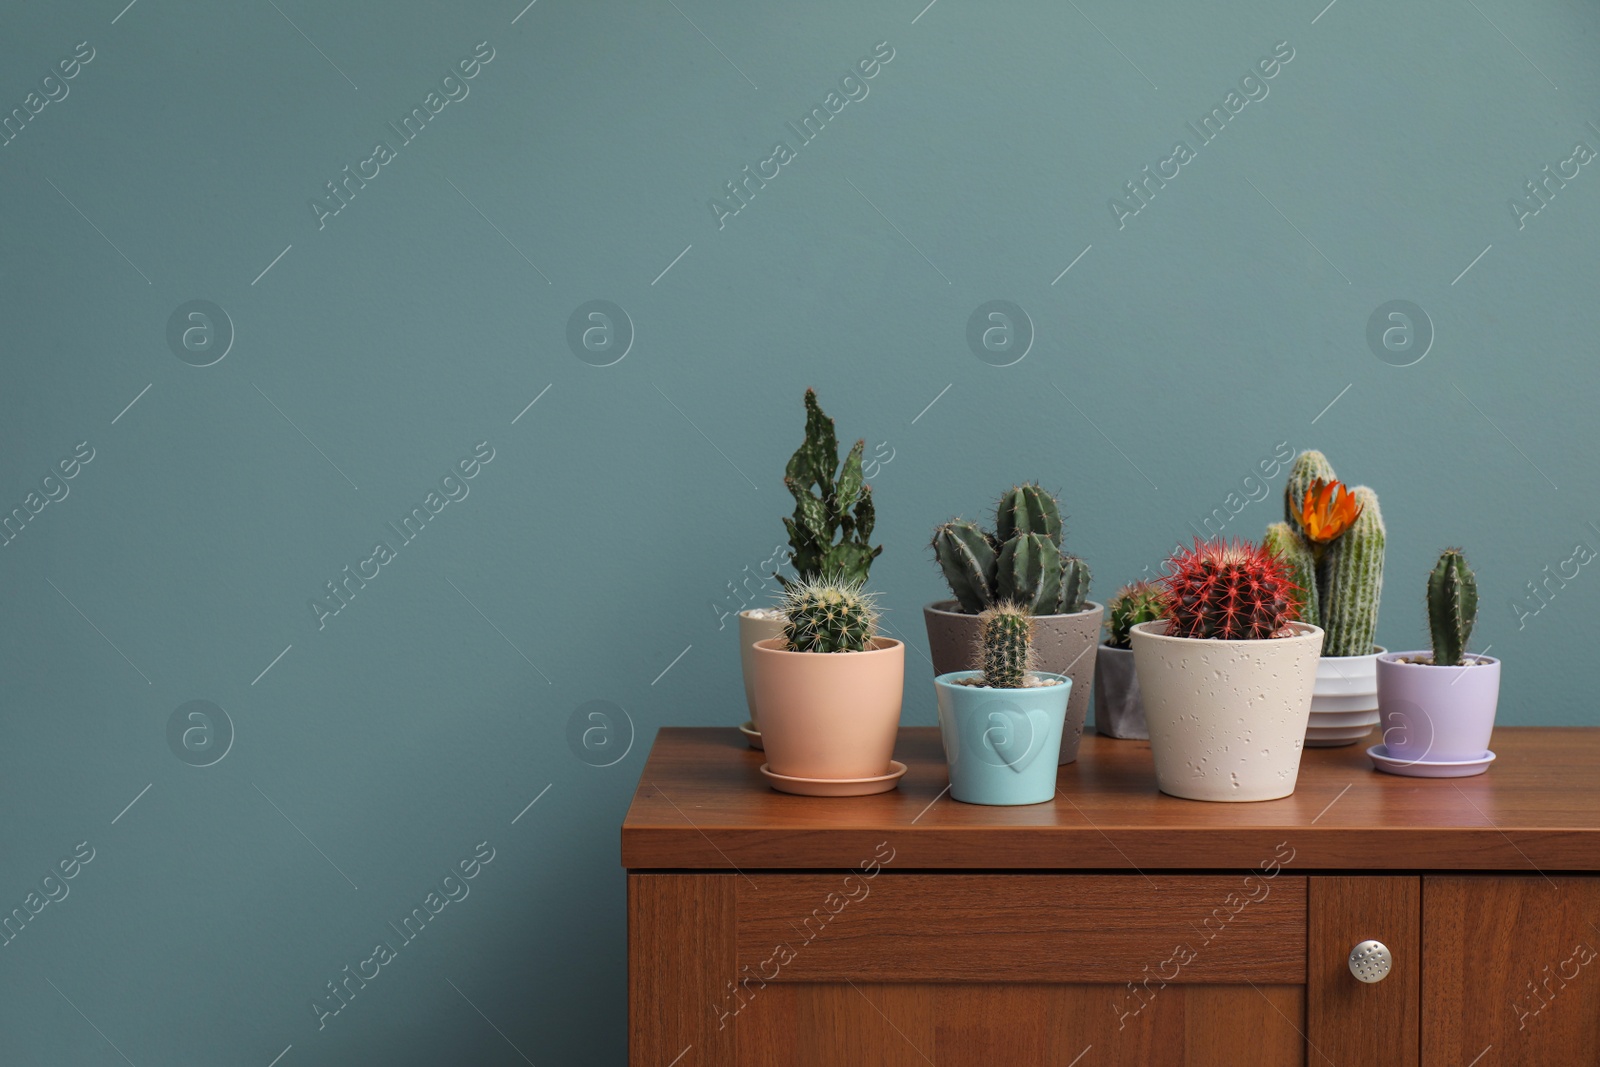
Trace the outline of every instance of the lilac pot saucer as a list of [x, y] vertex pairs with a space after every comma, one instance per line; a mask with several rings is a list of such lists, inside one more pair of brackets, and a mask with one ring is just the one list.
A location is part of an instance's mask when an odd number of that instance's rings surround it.
[[1366, 749], [1377, 770], [1396, 775], [1426, 778], [1451, 778], [1475, 776], [1484, 773], [1496, 757], [1494, 752], [1488, 750], [1481, 758], [1474, 760], [1437, 762], [1400, 760], [1388, 755], [1384, 744], [1379, 744]]

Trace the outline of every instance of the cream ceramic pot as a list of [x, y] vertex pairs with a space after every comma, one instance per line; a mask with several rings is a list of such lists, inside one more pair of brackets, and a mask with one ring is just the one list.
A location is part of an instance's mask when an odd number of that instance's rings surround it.
[[1171, 795], [1194, 800], [1233, 802], [1271, 800], [1291, 795], [1295, 788], [1323, 637], [1321, 627], [1293, 622], [1294, 635], [1275, 639], [1234, 641], [1169, 637], [1165, 620], [1134, 625], [1131, 637], [1159, 789]]
[[744, 688], [751, 724], [759, 731], [752, 665], [754, 655], [753, 644], [757, 641], [784, 636], [785, 620], [780, 614], [771, 618], [752, 615], [747, 609], [738, 613], [738, 639], [740, 643], [740, 656]]

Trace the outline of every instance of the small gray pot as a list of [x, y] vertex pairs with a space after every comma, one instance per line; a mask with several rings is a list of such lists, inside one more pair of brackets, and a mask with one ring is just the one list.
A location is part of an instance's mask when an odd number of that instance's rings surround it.
[[[1104, 611], [1102, 604], [1090, 602], [1078, 613], [1035, 616], [1035, 645], [1038, 671], [1068, 676], [1072, 682], [1060, 748], [1059, 765], [1075, 762], [1088, 709], [1089, 695], [1095, 671], [1096, 653]], [[924, 614], [935, 676], [973, 668], [978, 644], [978, 615], [961, 612], [957, 600], [946, 600], [925, 605]]]
[[1148, 739], [1149, 735], [1132, 650], [1113, 647], [1102, 643], [1097, 650], [1094, 669], [1094, 725], [1097, 733], [1110, 737], [1128, 739]]

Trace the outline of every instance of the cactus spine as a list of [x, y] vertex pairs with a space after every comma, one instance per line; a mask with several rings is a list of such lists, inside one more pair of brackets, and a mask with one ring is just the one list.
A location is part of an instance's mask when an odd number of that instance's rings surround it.
[[1311, 548], [1288, 522], [1270, 524], [1263, 539], [1263, 547], [1279, 556], [1285, 564], [1291, 580], [1301, 592], [1302, 602], [1297, 621], [1321, 626], [1321, 613], [1316, 566]]
[[953, 520], [936, 528], [932, 542], [935, 558], [964, 613], [979, 613], [1002, 601], [1013, 601], [1036, 615], [1080, 612], [1087, 601], [1091, 576], [1088, 566], [1079, 558], [1062, 553], [1063, 524], [1057, 500], [1034, 482], [1008, 489], [997, 504], [994, 534], [964, 520]]
[[1325, 631], [1323, 654], [1329, 656], [1364, 656], [1373, 652], [1382, 586], [1386, 534], [1376, 493], [1366, 486], [1358, 486], [1352, 492], [1361, 511], [1353, 526], [1329, 546], [1321, 563], [1323, 627]]
[[1476, 617], [1478, 596], [1476, 579], [1460, 549], [1448, 549], [1443, 552], [1429, 576], [1427, 584], [1427, 604], [1433, 651], [1433, 663], [1437, 666], [1460, 666]]
[[[813, 389], [807, 389], [804, 400], [806, 415], [805, 439], [787, 463], [783, 482], [796, 501], [794, 515], [784, 519], [791, 547], [790, 560], [802, 580], [826, 577], [848, 583], [865, 584], [872, 560], [882, 552], [882, 546], [869, 545], [875, 517], [870, 486], [863, 483], [862, 461], [865, 440], [858, 440], [840, 468], [834, 422], [822, 412]], [[785, 587], [791, 581], [779, 576]]]
[[1305, 494], [1314, 481], [1332, 482], [1337, 480], [1331, 464], [1320, 451], [1308, 450], [1298, 455], [1292, 465], [1285, 486], [1285, 520], [1301, 535], [1305, 532], [1301, 526], [1300, 513]]
[[789, 651], [826, 653], [867, 651], [874, 636], [878, 617], [872, 594], [864, 593], [858, 582], [842, 582], [823, 578], [798, 580], [790, 583], [781, 600], [781, 609], [785, 617], [785, 637]]
[[980, 666], [983, 674], [982, 684], [993, 688], [1020, 689], [1026, 686], [1028, 673], [1033, 667], [1032, 639], [1034, 623], [1032, 615], [1023, 606], [1010, 602], [1004, 602], [983, 611], [979, 617]]
[[1132, 627], [1138, 624], [1163, 618], [1166, 612], [1162, 589], [1151, 582], [1140, 581], [1121, 588], [1107, 603], [1107, 644], [1111, 647], [1126, 649], [1131, 647], [1130, 631]]

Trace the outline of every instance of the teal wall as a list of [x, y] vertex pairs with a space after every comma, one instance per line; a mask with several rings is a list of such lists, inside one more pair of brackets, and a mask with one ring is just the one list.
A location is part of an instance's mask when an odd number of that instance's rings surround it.
[[[1474, 644], [1506, 659], [1502, 723], [1595, 723], [1580, 668], [1592, 658], [1600, 514], [1592, 453], [1600, 122], [1600, 9], [1583, 2], [1193, 4], [719, 4], [709, 0], [356, 3], [8, 2], [0, 42], [0, 113], [14, 114], [1, 155], [0, 508], [23, 508], [0, 554], [0, 910], [39, 908], [0, 953], [0, 1062], [61, 1065], [566, 1063], [624, 1062], [625, 914], [617, 829], [656, 727], [742, 720], [730, 593], [782, 540], [782, 462], [799, 440], [801, 391], [814, 384], [846, 439], [867, 438], [885, 551], [873, 573], [895, 627], [921, 646], [919, 606], [941, 592], [924, 543], [937, 520], [981, 511], [1013, 479], [1038, 478], [1063, 492], [1072, 547], [1092, 563], [1100, 596], [1150, 565], [1212, 509], [1236, 510], [1224, 532], [1258, 536], [1282, 486], [1247, 480], [1276, 449], [1324, 448], [1345, 478], [1378, 488], [1389, 524], [1388, 591], [1379, 638], [1393, 648], [1424, 642], [1421, 584], [1435, 552], [1461, 542], [1479, 571], [1485, 605]], [[992, 299], [1022, 308], [1033, 338], [1021, 361], [968, 346], [968, 317]], [[1391, 300], [1422, 308], [1430, 343], [1369, 345], [1368, 320]], [[569, 319], [595, 299], [624, 309], [606, 352], [569, 346]], [[377, 975], [335, 1016], [311, 1008], [345, 966]], [[825, 129], [806, 144], [791, 129], [864, 59], [872, 78], [846, 80]], [[337, 614], [309, 606], [346, 567], [370, 577]], [[933, 689], [914, 651], [905, 720], [932, 723]], [[748, 166], [772, 176], [735, 215], [724, 187]], [[433, 892], [440, 911], [408, 941], [392, 927]], [[433, 92], [437, 111], [409, 143], [392, 128]], [[1143, 202], [1123, 190], [1148, 167], [1170, 177]], [[1229, 120], [1208, 144], [1188, 128], [1217, 106]], [[337, 201], [323, 188], [348, 168], [369, 178]], [[409, 544], [390, 529], [417, 505], [427, 520]]]

